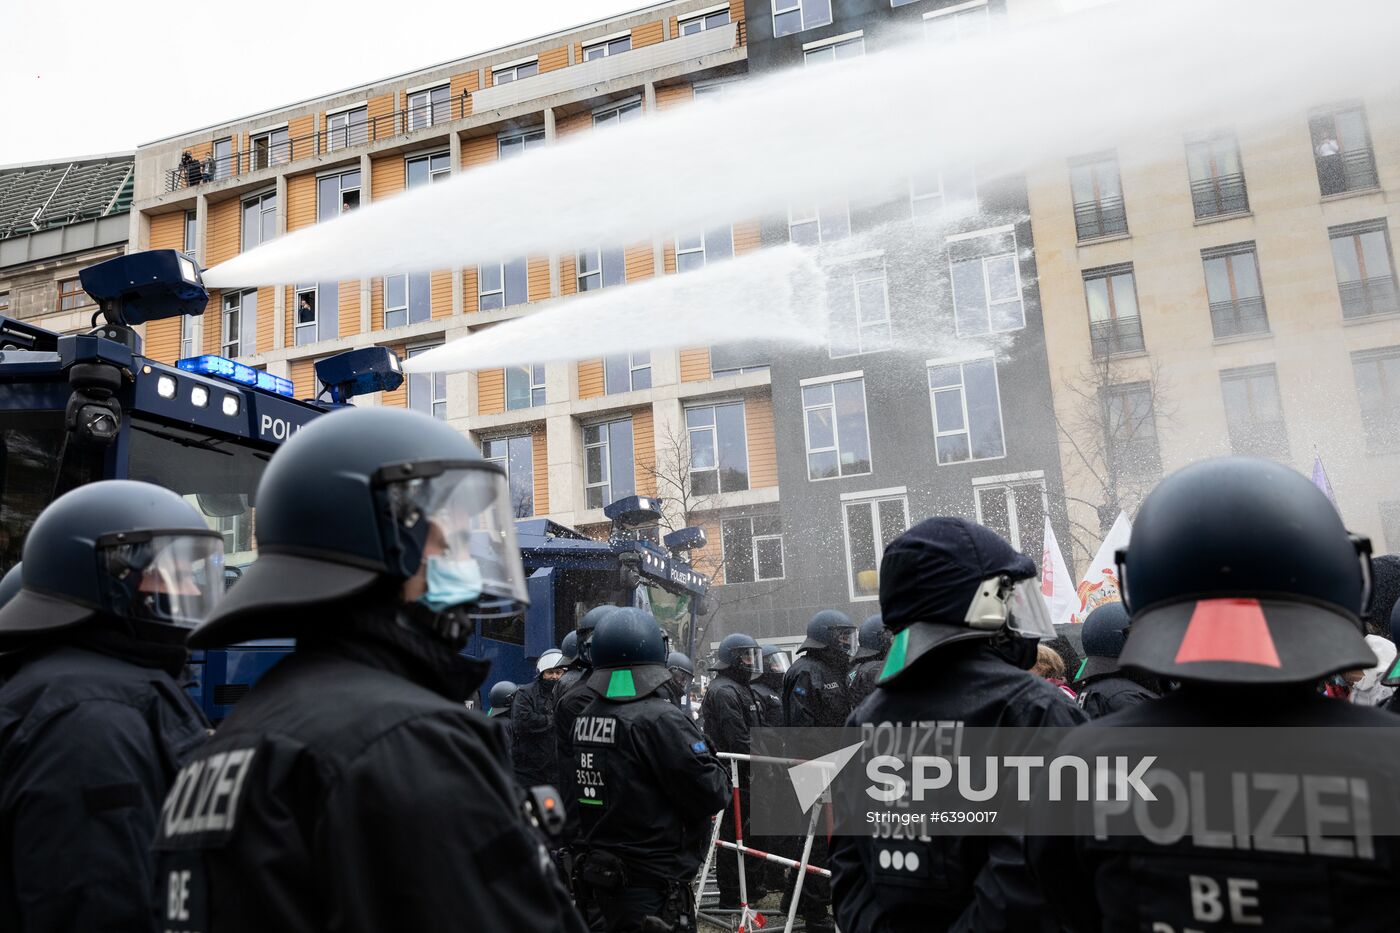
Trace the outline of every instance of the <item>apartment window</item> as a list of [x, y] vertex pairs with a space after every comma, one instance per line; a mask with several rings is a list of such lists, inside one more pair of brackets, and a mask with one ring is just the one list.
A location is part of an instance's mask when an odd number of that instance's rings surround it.
[[678, 235], [676, 241], [676, 262], [677, 272], [686, 272], [701, 268], [709, 262], [731, 258], [733, 253], [732, 227], [727, 226], [715, 230]]
[[831, 0], [773, 0], [774, 37], [778, 37], [797, 33], [805, 30], [832, 23]]
[[789, 225], [790, 241], [796, 245], [813, 246], [846, 237], [850, 234], [849, 205], [844, 202], [820, 207], [814, 206], [789, 208]]
[[804, 51], [804, 65], [816, 65], [856, 59], [864, 55], [864, 37], [858, 36], [838, 42], [830, 43], [813, 48]]
[[977, 196], [975, 177], [970, 169], [928, 173], [910, 179], [910, 196], [912, 217], [917, 221], [932, 217], [946, 206], [954, 204], [965, 204], [975, 207]]
[[498, 140], [498, 157], [502, 160], [522, 155], [529, 151], [544, 147], [546, 140], [545, 133], [542, 129], [502, 136]]
[[748, 373], [767, 372], [770, 367], [768, 361], [771, 350], [763, 344], [751, 341], [744, 341], [739, 343], [721, 344], [710, 348], [711, 377], [716, 379]]
[[605, 393], [612, 394], [647, 389], [652, 385], [651, 374], [650, 351], [618, 354], [604, 357]]
[[1359, 399], [1362, 422], [1368, 450], [1376, 452], [1393, 450], [1400, 446], [1400, 347], [1393, 346], [1352, 353], [1352, 365]]
[[357, 209], [360, 205], [361, 189], [361, 176], [359, 170], [319, 177], [318, 182], [318, 221], [325, 222]]
[[223, 539], [225, 555], [253, 550], [253, 541], [251, 515], [248, 511], [230, 516], [217, 516], [216, 521], [216, 529]]
[[482, 453], [487, 462], [498, 464], [506, 474], [511, 497], [512, 511], [516, 519], [534, 516], [534, 487], [532, 438], [530, 433], [516, 436], [482, 439]]
[[241, 231], [241, 251], [246, 252], [274, 238], [276, 229], [277, 197], [275, 192], [270, 192], [242, 201]]
[[1244, 243], [1202, 251], [1211, 320], [1214, 336], [1219, 339], [1251, 334], [1268, 333], [1269, 327], [1254, 243]]
[[492, 72], [492, 84], [497, 86], [539, 74], [539, 64], [537, 58], [529, 61], [516, 63], [511, 65], [494, 68]]
[[695, 14], [679, 20], [679, 35], [684, 36], [694, 34], [713, 28], [730, 24], [731, 20], [729, 10], [725, 8], [717, 11]]
[[1084, 271], [1084, 284], [1089, 315], [1091, 344], [1094, 359], [1105, 359], [1116, 355], [1143, 352], [1145, 348], [1142, 326], [1136, 297], [1134, 271], [1131, 264]]
[[1350, 319], [1400, 311], [1400, 297], [1397, 292], [1388, 227], [1384, 218], [1372, 221], [1332, 228], [1329, 233], [1344, 318]]
[[828, 290], [828, 309], [830, 325], [829, 357], [836, 358], [882, 351], [891, 348], [892, 332], [885, 261], [881, 258], [856, 262], [848, 278], [833, 275]]
[[213, 176], [215, 180], [227, 179], [233, 175], [234, 165], [232, 138], [225, 138], [214, 141], [212, 153], [213, 169]]
[[197, 345], [196, 320], [193, 315], [184, 315], [181, 317], [180, 348], [179, 358], [184, 359], [193, 357], [197, 355], [196, 349]]
[[1288, 441], [1275, 367], [1270, 365], [1224, 370], [1221, 374], [1221, 385], [1232, 452], [1237, 455], [1287, 460], [1289, 454]]
[[229, 358], [256, 353], [257, 290], [249, 290], [240, 292], [224, 293], [222, 302], [221, 355]]
[[1151, 385], [1147, 381], [1109, 386], [1102, 391], [1101, 402], [1104, 407], [1108, 467], [1112, 475], [1155, 475], [1162, 472]]
[[497, 309], [522, 303], [528, 300], [528, 280], [527, 259], [521, 258], [505, 262], [485, 264], [478, 267], [479, 298], [479, 309], [483, 311]]
[[1378, 187], [1379, 182], [1365, 112], [1359, 105], [1316, 115], [1310, 121], [1311, 136], [1321, 191], [1324, 196]]
[[[970, 3], [962, 3], [924, 14], [925, 39], [939, 46], [951, 45], [966, 39], [988, 33], [990, 29], [989, 11], [985, 0], [976, 0]], [[899, 6], [914, 0], [892, 0], [892, 5]]]
[[250, 140], [252, 169], [256, 170], [287, 163], [291, 160], [291, 150], [288, 129], [284, 127], [253, 135]]
[[327, 150], [333, 151], [368, 142], [369, 135], [367, 107], [362, 106], [327, 115]]
[[809, 479], [818, 480], [871, 473], [872, 466], [863, 377], [802, 386], [802, 396]]
[[577, 256], [577, 280], [579, 292], [591, 291], [614, 285], [621, 284], [625, 281], [625, 263], [624, 250], [620, 247], [580, 251]]
[[600, 111], [594, 113], [593, 122], [594, 127], [605, 127], [630, 122], [642, 116], [642, 105], [640, 101], [635, 101]]
[[451, 116], [450, 88], [447, 83], [436, 87], [415, 92], [408, 96], [408, 129], [411, 131], [449, 121]]
[[423, 322], [431, 319], [431, 278], [429, 273], [386, 275], [383, 280], [384, 298], [384, 328], [390, 328]]
[[685, 409], [688, 436], [690, 489], [693, 494], [703, 496], [717, 493], [742, 491], [749, 489], [748, 456], [744, 405], [741, 401]]
[[59, 280], [58, 286], [60, 311], [71, 311], [95, 305], [93, 301], [83, 289], [78, 278]]
[[934, 424], [937, 462], [942, 465], [978, 460], [999, 458], [1006, 455], [997, 371], [994, 358], [988, 357], [971, 360], [929, 363], [927, 370]]
[[183, 251], [191, 256], [195, 256], [197, 233], [197, 211], [191, 210], [185, 212], [183, 244]]
[[505, 375], [506, 409], [511, 410], [519, 410], [546, 404], [545, 369], [544, 365], [535, 365], [506, 367]]
[[1222, 134], [1188, 144], [1186, 150], [1191, 191], [1195, 216], [1200, 219], [1246, 212], [1250, 209], [1236, 138], [1233, 134]]
[[406, 186], [410, 189], [443, 181], [451, 176], [451, 165], [449, 153], [443, 152], [406, 160], [405, 174]]
[[736, 78], [724, 78], [701, 83], [697, 83], [692, 86], [692, 92], [695, 99], [709, 96], [717, 98], [726, 93], [735, 84]]
[[1071, 168], [1071, 184], [1077, 233], [1080, 241], [1125, 234], [1128, 230], [1118, 165], [1115, 154], [1107, 153], [1079, 160]]
[[314, 343], [318, 338], [319, 300], [319, 286], [300, 286], [295, 293], [294, 327], [296, 347]]
[[1043, 474], [1036, 471], [1030, 473], [1004, 477], [988, 477], [973, 479], [973, 486], [977, 521], [1001, 535], [1016, 549], [1026, 555], [1033, 555], [1038, 564], [1043, 553], [1046, 495]]
[[948, 241], [957, 334], [965, 337], [1018, 330], [1026, 325], [1019, 272], [1018, 255], [1014, 232], [1008, 229], [969, 236], [959, 236]]
[[620, 498], [635, 494], [635, 473], [633, 459], [633, 434], [631, 418], [584, 426], [585, 479], [585, 506], [591, 509], [601, 508]]
[[599, 41], [583, 46], [583, 58], [585, 62], [618, 54], [631, 50], [631, 38], [630, 33], [627, 35]]
[[[409, 408], [429, 415], [440, 420], [445, 420], [447, 416], [446, 387], [446, 375], [441, 373], [409, 373], [408, 378], [408, 388], [407, 392]], [[441, 345], [437, 344], [409, 348], [407, 356], [411, 358]]]
[[878, 573], [885, 547], [909, 527], [907, 498], [901, 490], [901, 494], [842, 501], [849, 597], [854, 601], [877, 599], [879, 590]]
[[721, 531], [725, 585], [784, 579], [784, 551], [781, 516], [776, 515], [721, 519]]

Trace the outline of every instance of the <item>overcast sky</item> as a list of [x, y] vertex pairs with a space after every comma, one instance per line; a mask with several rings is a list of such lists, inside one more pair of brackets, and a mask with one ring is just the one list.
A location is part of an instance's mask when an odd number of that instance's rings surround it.
[[515, 0], [511, 2], [424, 0], [369, 4], [359, 0], [307, 3], [296, 0], [166, 0], [0, 0], [0, 166], [131, 149], [142, 143], [493, 48], [645, 6], [647, 0]]

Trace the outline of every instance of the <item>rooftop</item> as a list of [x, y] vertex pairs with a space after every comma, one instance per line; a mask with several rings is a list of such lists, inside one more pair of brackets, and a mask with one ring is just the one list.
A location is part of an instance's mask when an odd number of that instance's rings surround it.
[[0, 240], [122, 213], [130, 210], [134, 153], [127, 152], [68, 161], [25, 164], [0, 168]]

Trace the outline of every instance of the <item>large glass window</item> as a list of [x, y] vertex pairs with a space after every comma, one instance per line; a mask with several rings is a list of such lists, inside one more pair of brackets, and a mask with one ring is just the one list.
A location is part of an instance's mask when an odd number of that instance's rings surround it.
[[1101, 392], [1101, 403], [1104, 407], [1108, 466], [1112, 474], [1122, 476], [1148, 476], [1160, 474], [1161, 464], [1151, 384], [1145, 382], [1137, 382], [1108, 386]]
[[1379, 183], [1371, 140], [1364, 109], [1360, 105], [1339, 109], [1316, 115], [1309, 122], [1321, 192], [1325, 196], [1378, 187]]
[[1243, 243], [1202, 252], [1213, 333], [1217, 339], [1268, 332], [1269, 327], [1254, 243]]
[[231, 138], [225, 138], [214, 141], [211, 158], [212, 164], [212, 175], [215, 180], [223, 180], [233, 176], [235, 169], [235, 158], [233, 150], [233, 143]]
[[605, 395], [652, 388], [650, 351], [617, 354], [604, 357]]
[[927, 367], [934, 422], [937, 463], [944, 464], [1003, 457], [1005, 449], [997, 370], [994, 358], [934, 364]]
[[367, 107], [362, 106], [357, 108], [341, 111], [327, 116], [327, 150], [332, 151], [367, 142], [370, 138]]
[[384, 327], [389, 328], [427, 321], [431, 318], [431, 277], [428, 272], [385, 276], [383, 281], [385, 312]]
[[291, 161], [291, 146], [287, 127], [283, 127], [251, 136], [251, 163], [254, 170], [287, 163]]
[[[990, 28], [989, 12], [985, 0], [973, 0], [973, 2], [956, 4], [941, 10], [932, 11], [924, 15], [925, 39], [937, 46], [952, 45], [965, 39], [986, 34]], [[915, 0], [891, 0], [893, 6], [898, 6]]]
[[851, 60], [859, 58], [864, 55], [864, 41], [862, 36], [857, 36], [841, 41], [828, 44], [805, 50], [804, 55], [804, 65], [810, 66]]
[[577, 280], [579, 292], [591, 291], [625, 282], [626, 275], [624, 250], [620, 247], [614, 248], [597, 248], [580, 251], [577, 255]]
[[710, 262], [733, 257], [732, 227], [727, 226], [704, 232], [697, 232], [678, 235], [676, 241], [676, 260], [677, 272], [686, 272], [701, 268]]
[[1090, 270], [1083, 273], [1090, 325], [1091, 348], [1095, 359], [1105, 359], [1116, 355], [1142, 352], [1145, 346], [1141, 321], [1138, 309], [1133, 268], [1130, 263], [1116, 266]]
[[1222, 371], [1221, 385], [1232, 452], [1238, 455], [1271, 458], [1286, 460], [1290, 454], [1275, 366], [1266, 365]]
[[590, 425], [584, 427], [585, 481], [585, 504], [588, 509], [601, 508], [620, 498], [635, 494], [635, 471], [633, 459], [633, 434], [631, 418]]
[[516, 63], [511, 65], [492, 68], [492, 85], [500, 85], [539, 74], [539, 63], [537, 58], [529, 61]]
[[850, 234], [849, 208], [846, 202], [819, 207], [813, 206], [804, 206], [789, 208], [789, 235], [792, 243], [804, 246], [812, 246], [844, 238]]
[[451, 174], [451, 165], [449, 153], [445, 152], [407, 159], [405, 169], [406, 186], [411, 189], [424, 185], [438, 183], [449, 178]]
[[505, 373], [506, 409], [515, 410], [544, 405], [546, 401], [545, 368], [542, 364], [507, 367]]
[[999, 232], [991, 234], [950, 240], [949, 249], [957, 333], [963, 337], [1013, 331], [1025, 327], [1024, 309], [1014, 233]]
[[888, 350], [893, 342], [885, 261], [882, 257], [874, 260], [863, 260], [854, 264], [848, 276], [832, 275], [828, 288], [829, 336], [829, 357], [836, 358]]
[[1400, 444], [1400, 347], [1392, 346], [1352, 353], [1353, 371], [1358, 394], [1363, 429], [1368, 450], [1379, 452], [1395, 450]]
[[730, 14], [728, 8], [717, 11], [692, 15], [680, 19], [678, 23], [680, 36], [690, 35], [713, 28], [730, 24]]
[[197, 212], [193, 210], [185, 211], [185, 217], [183, 243], [183, 251], [193, 257], [196, 252], [197, 228]]
[[450, 85], [444, 84], [433, 88], [421, 90], [410, 94], [408, 98], [408, 127], [410, 131], [450, 121], [451, 115]]
[[828, 24], [832, 21], [831, 0], [773, 0], [773, 24], [774, 36], [780, 37]]
[[721, 531], [725, 585], [782, 579], [784, 575], [784, 549], [781, 517], [776, 515], [721, 519]]
[[498, 464], [507, 474], [513, 514], [516, 519], [534, 516], [534, 479], [532, 435], [526, 434], [482, 440], [482, 452], [486, 461]]
[[478, 269], [479, 309], [485, 311], [524, 303], [528, 297], [528, 272], [527, 261], [524, 257], [511, 261], [481, 265]]
[[748, 457], [744, 406], [741, 401], [723, 404], [686, 408], [686, 419], [688, 435], [690, 489], [696, 495], [709, 495], [722, 492], [742, 491], [749, 488]]
[[583, 46], [583, 58], [584, 62], [625, 52], [631, 49], [631, 38], [630, 33], [628, 35], [597, 42]]
[[[190, 358], [197, 355], [196, 349], [197, 343], [196, 317], [189, 315], [183, 315], [181, 319], [180, 346], [179, 359]], [[4, 309], [0, 308], [0, 314]]]
[[318, 179], [318, 221], [325, 222], [357, 209], [360, 205], [361, 187], [361, 174], [356, 170], [322, 177]]
[[593, 118], [593, 126], [602, 127], [618, 125], [640, 119], [642, 115], [642, 104], [639, 100], [595, 112]]
[[546, 137], [543, 129], [528, 131], [503, 135], [498, 138], [498, 157], [502, 160], [518, 156], [543, 147], [546, 143]]
[[222, 303], [221, 355], [231, 358], [243, 355], [250, 355], [256, 352], [257, 304], [257, 290], [248, 290], [239, 292], [224, 292]]
[[977, 203], [977, 193], [975, 176], [971, 169], [964, 170], [934, 171], [910, 179], [910, 196], [912, 217], [917, 221], [931, 218], [948, 205], [964, 205], [975, 207]]
[[1400, 311], [1400, 294], [1397, 289], [1387, 222], [1383, 219], [1332, 228], [1329, 233], [1344, 317], [1349, 319]]
[[1080, 241], [1124, 234], [1127, 232], [1126, 214], [1116, 154], [1107, 153], [1081, 159], [1071, 166], [1071, 185], [1074, 204], [1074, 213], [1078, 237]]
[[863, 377], [803, 386], [802, 393], [809, 479], [817, 480], [871, 473], [871, 455]]
[[1248, 196], [1236, 139], [1233, 134], [1221, 134], [1188, 144], [1186, 150], [1194, 212], [1197, 220], [1249, 211]]
[[59, 310], [67, 311], [96, 306], [89, 295], [84, 291], [78, 278], [59, 280], [58, 286], [59, 302]]
[[906, 495], [842, 501], [843, 519], [850, 598], [854, 601], [872, 600], [878, 598], [879, 588], [878, 574], [885, 547], [908, 528], [908, 507]]
[[[446, 375], [442, 373], [410, 373], [408, 377], [408, 404], [410, 408], [444, 421], [447, 416], [447, 400]], [[440, 344], [415, 347], [408, 350], [408, 357], [411, 358], [434, 348]]]
[[241, 216], [241, 252], [247, 252], [275, 237], [276, 228], [277, 196], [275, 192], [269, 192], [243, 201]]
[[1039, 474], [1028, 477], [979, 477], [973, 481], [977, 521], [1000, 534], [1018, 550], [1039, 562], [1044, 547], [1045, 481]]

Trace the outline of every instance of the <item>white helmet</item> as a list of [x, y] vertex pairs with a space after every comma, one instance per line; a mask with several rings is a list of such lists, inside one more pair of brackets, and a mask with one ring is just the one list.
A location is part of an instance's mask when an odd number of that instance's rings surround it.
[[536, 666], [538, 675], [552, 669], [561, 668], [566, 666], [563, 660], [563, 655], [561, 651], [557, 649], [549, 649], [540, 656]]

